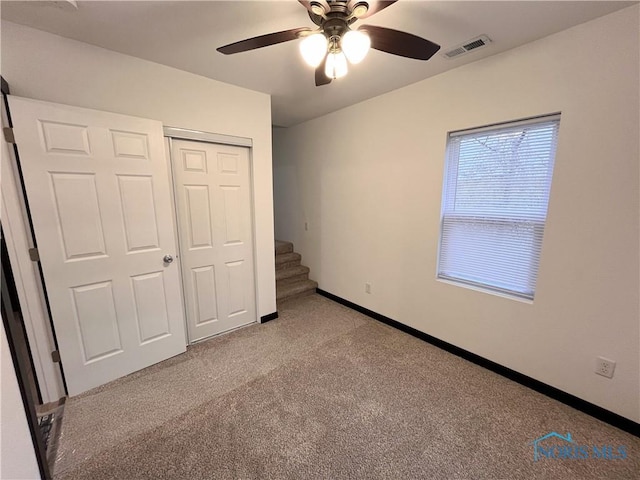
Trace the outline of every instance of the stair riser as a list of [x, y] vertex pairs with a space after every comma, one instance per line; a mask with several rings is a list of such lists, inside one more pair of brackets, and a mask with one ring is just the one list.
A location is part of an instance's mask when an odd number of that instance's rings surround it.
[[315, 291], [317, 288], [317, 282], [311, 281], [306, 281], [284, 287], [276, 291], [276, 299], [278, 300], [286, 298], [300, 294], [309, 291]]
[[275, 267], [276, 271], [284, 270], [285, 269], [298, 266], [302, 263], [300, 259], [297, 260], [278, 264], [277, 262]]
[[282, 287], [293, 284], [299, 282], [304, 281], [309, 279], [308, 274], [309, 273], [306, 273], [279, 280], [276, 281], [276, 288], [281, 287]]
[[305, 280], [300, 282], [294, 283], [290, 285], [286, 285], [281, 287], [276, 290], [276, 300], [278, 301], [301, 294], [307, 292], [312, 292], [316, 290], [318, 285], [317, 282], [310, 280]]
[[282, 270], [276, 271], [276, 281], [284, 280], [288, 278], [307, 274], [308, 276], [310, 269], [304, 266], [300, 265], [300, 266], [293, 268]]
[[284, 298], [277, 299], [278, 304], [281, 304], [287, 301], [288, 301], [308, 296], [314, 294], [316, 291], [315, 287], [314, 289], [310, 289]]
[[281, 254], [292, 253], [293, 251], [293, 247], [292, 243], [287, 245], [281, 246], [276, 247], [275, 252], [276, 255]]
[[275, 264], [277, 265], [283, 263], [292, 261], [299, 260], [302, 258], [300, 254], [293, 252], [288, 253], [276, 255], [275, 258]]

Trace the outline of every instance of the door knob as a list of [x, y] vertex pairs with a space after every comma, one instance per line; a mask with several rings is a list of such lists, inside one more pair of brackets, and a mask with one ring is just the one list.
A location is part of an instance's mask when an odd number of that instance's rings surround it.
[[169, 264], [173, 262], [173, 257], [170, 255], [165, 255], [163, 258], [164, 263], [165, 263]]

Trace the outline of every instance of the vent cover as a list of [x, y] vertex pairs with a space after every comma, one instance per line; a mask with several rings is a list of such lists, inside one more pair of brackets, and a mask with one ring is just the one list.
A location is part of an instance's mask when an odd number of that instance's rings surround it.
[[485, 46], [490, 43], [491, 43], [491, 39], [486, 35], [481, 35], [481, 36], [474, 38], [443, 53], [443, 57], [451, 59], [463, 55], [471, 51]]

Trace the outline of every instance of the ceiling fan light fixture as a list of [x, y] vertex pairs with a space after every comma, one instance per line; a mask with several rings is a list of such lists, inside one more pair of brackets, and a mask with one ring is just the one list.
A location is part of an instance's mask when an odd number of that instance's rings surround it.
[[371, 45], [371, 38], [365, 33], [354, 30], [350, 30], [342, 37], [341, 44], [342, 50], [351, 64], [358, 64], [366, 57]]
[[320, 3], [312, 1], [310, 4], [310, 9], [313, 14], [320, 16], [324, 16], [325, 14], [325, 10], [323, 6]]
[[343, 52], [337, 50], [337, 52], [328, 53], [325, 68], [325, 73], [328, 78], [335, 79], [343, 77], [347, 74], [348, 70], [347, 60]]
[[369, 8], [368, 4], [365, 2], [361, 2], [357, 4], [356, 4], [352, 11], [351, 16], [357, 18], [358, 18], [366, 14]]
[[324, 34], [320, 33], [316, 33], [306, 37], [301, 41], [299, 46], [301, 54], [306, 63], [312, 67], [318, 67], [322, 62], [327, 52], [328, 42]]
[[399, 0], [312, 0], [297, 0], [306, 10], [308, 15], [317, 28], [302, 27], [260, 35], [219, 47], [217, 51], [226, 55], [249, 51], [294, 40], [301, 39], [299, 46], [302, 55], [306, 63], [315, 68], [315, 86], [326, 85], [348, 73], [348, 63], [357, 64], [365, 58], [370, 48], [402, 57], [420, 60], [428, 60], [440, 49], [440, 45], [407, 32], [371, 25], [366, 25], [357, 30], [351, 30], [352, 24], [361, 18], [368, 18], [396, 3]]

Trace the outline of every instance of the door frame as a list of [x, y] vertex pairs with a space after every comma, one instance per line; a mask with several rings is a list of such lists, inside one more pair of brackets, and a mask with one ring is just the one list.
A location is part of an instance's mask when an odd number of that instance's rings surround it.
[[[253, 257], [255, 321], [240, 328], [257, 323], [262, 323], [262, 318], [259, 313], [259, 285], [257, 273], [257, 248], [256, 241], [254, 164], [253, 159], [253, 140], [250, 138], [186, 129], [168, 126], [163, 127], [171, 176], [170, 180], [172, 185], [172, 208], [176, 227], [175, 234], [178, 247], [178, 263], [181, 273], [180, 278], [185, 322], [184, 326], [188, 345], [205, 341], [213, 337], [209, 337], [192, 342], [189, 339], [189, 334], [187, 325], [186, 298], [181, 260], [182, 248], [178, 233], [179, 223], [177, 208], [176, 187], [174, 165], [174, 159], [172, 153], [172, 140], [185, 140], [213, 144], [244, 147], [248, 149], [250, 197], [250, 221], [252, 236], [252, 242], [251, 249]], [[228, 330], [217, 335], [228, 334]]]
[[[19, 169], [18, 156], [14, 144], [3, 139], [2, 152], [2, 177], [1, 181], [2, 219], [6, 243], [17, 291], [30, 349], [32, 354], [36, 376], [43, 403], [54, 402], [67, 395], [63, 373], [60, 364], [53, 361], [52, 354], [57, 349], [55, 335], [48, 310], [45, 289], [43, 285], [38, 263], [31, 260], [28, 250], [35, 246], [24, 187]], [[2, 127], [12, 128], [12, 124], [7, 97], [10, 93], [8, 84], [2, 78]]]
[[[12, 275], [11, 265], [2, 268], [1, 277], [0, 293], [2, 298], [2, 315], [3, 328], [16, 376], [17, 383], [33, 445], [35, 457], [42, 480], [48, 480], [52, 478], [47, 460], [46, 451], [36, 412], [36, 402], [28, 386], [29, 382], [28, 375], [31, 365], [26, 364], [23, 357], [18, 352], [18, 348], [15, 342], [19, 338], [15, 331], [16, 323], [14, 312], [19, 311], [19, 307], [13, 306], [8, 284], [9, 280], [4, 273]], [[12, 282], [14, 287], [16, 282]]]

